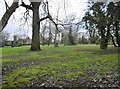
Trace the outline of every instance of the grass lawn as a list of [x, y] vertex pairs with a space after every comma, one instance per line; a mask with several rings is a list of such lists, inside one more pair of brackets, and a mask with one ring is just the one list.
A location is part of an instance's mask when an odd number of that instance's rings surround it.
[[[57, 48], [56, 48], [52, 46], [42, 46], [41, 45], [42, 51], [37, 52], [33, 52], [29, 51], [30, 46], [14, 47], [16, 48], [6, 47], [2, 48], [2, 63], [3, 83], [3, 87], [4, 89], [8, 89], [12, 87], [15, 87], [15, 89], [20, 89], [17, 87], [37, 87], [44, 86], [49, 87], [54, 86], [58, 87], [63, 86], [69, 87], [76, 86], [80, 87], [81, 86], [85, 86], [94, 85], [96, 79], [96, 81], [97, 81], [105, 76], [107, 77], [107, 74], [114, 73], [110, 77], [111, 78], [116, 77], [118, 73], [114, 74], [115, 72], [119, 70], [118, 69], [118, 52], [117, 54], [118, 49], [111, 46], [106, 50], [101, 50], [99, 49], [99, 45], [79, 45], [75, 46], [61, 46]], [[92, 81], [91, 83], [89, 82]]]

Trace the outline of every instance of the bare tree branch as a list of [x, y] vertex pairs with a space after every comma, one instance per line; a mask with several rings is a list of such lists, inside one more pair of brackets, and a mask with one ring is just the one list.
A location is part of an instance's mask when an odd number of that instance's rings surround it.
[[48, 16], [41, 18], [38, 23], [39, 23], [44, 20], [50, 17]]
[[9, 7], [7, 3], [6, 0], [4, 0], [6, 8], [6, 11]]
[[23, 1], [21, 5], [21, 6], [26, 7], [24, 8], [32, 10], [32, 7], [30, 3], [30, 5], [26, 5]]
[[19, 2], [15, 2], [13, 1], [12, 5], [8, 8], [0, 21], [2, 24], [2, 26], [0, 30], [1, 32], [7, 24], [9, 19], [11, 16], [19, 6], [18, 3]]

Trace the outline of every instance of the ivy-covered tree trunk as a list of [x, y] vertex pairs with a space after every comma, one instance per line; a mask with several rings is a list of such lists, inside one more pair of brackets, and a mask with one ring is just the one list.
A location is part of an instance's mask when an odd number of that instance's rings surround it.
[[56, 29], [55, 32], [54, 45], [54, 47], [60, 47], [58, 45], [57, 38], [58, 32], [58, 28], [56, 24], [55, 25]]
[[38, 23], [39, 19], [39, 9], [40, 3], [38, 2], [34, 2], [32, 3], [33, 7], [33, 18], [32, 25], [33, 23], [32, 28], [32, 41], [30, 50], [37, 51], [41, 50], [40, 47], [40, 34], [39, 36], [40, 30], [40, 24]]
[[74, 39], [72, 33], [72, 27], [70, 26], [68, 37], [69, 37], [69, 43], [67, 44], [71, 45], [75, 45]]
[[65, 43], [64, 42], [64, 33], [62, 33], [61, 40], [61, 44]]
[[101, 34], [100, 45], [100, 49], [107, 49], [108, 43], [107, 37], [106, 37], [104, 32], [102, 28], [101, 30]]
[[120, 46], [120, 38], [119, 27], [119, 23], [120, 22], [116, 21], [116, 26], [115, 24], [116, 29], [115, 30], [116, 42], [119, 48]]
[[104, 37], [101, 37], [100, 44], [100, 49], [107, 49], [107, 44], [108, 46], [106, 37], [102, 36]]
[[93, 36], [90, 37], [90, 42], [91, 44], [95, 44], [96, 40], [97, 39]]

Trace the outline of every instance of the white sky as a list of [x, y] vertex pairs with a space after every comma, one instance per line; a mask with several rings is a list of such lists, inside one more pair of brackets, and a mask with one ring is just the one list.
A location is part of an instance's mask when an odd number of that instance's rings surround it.
[[[79, 22], [84, 15], [85, 11], [87, 7], [87, 3], [86, 5], [87, 0], [66, 0], [64, 1], [67, 1], [67, 4], [65, 6], [65, 11], [64, 8], [63, 2], [64, 0], [47, 0], [50, 1], [50, 6], [49, 4], [50, 8], [50, 13], [54, 16], [56, 16], [57, 10], [59, 5], [60, 7], [59, 15], [61, 19], [62, 17], [62, 19], [66, 17], [65, 16], [72, 14], [75, 14], [76, 16], [76, 18], [79, 18]], [[31, 39], [32, 35], [31, 33], [32, 33], [31, 27], [27, 28], [29, 27], [26, 27], [25, 30], [21, 27], [20, 29], [20, 18], [22, 18], [24, 11], [25, 13], [25, 8], [21, 7], [16, 10], [16, 11], [11, 17], [7, 25], [4, 29], [4, 31], [6, 31], [10, 33], [12, 37], [14, 34], [18, 34], [22, 33], [21, 34], [25, 33], [25, 34], [27, 33]], [[0, 0], [0, 19], [1, 19], [5, 11], [5, 9], [4, 0]], [[7, 1], [10, 6], [12, 4], [10, 3], [14, 0], [5, 0]], [[65, 13], [66, 10], [66, 15]]]

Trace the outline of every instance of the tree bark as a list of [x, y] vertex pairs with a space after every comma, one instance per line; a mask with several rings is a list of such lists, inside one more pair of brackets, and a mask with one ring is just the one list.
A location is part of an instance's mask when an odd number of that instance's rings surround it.
[[39, 32], [40, 34], [40, 29], [39, 18], [40, 20], [39, 15], [39, 9], [40, 3], [38, 2], [32, 2], [33, 10], [33, 18], [32, 25], [33, 23], [32, 28], [32, 41], [30, 50], [34, 51], [38, 51], [41, 50], [40, 45], [40, 37]]
[[103, 29], [101, 29], [101, 36], [100, 45], [100, 49], [107, 49], [108, 43], [107, 45], [108, 41], [104, 33]]
[[105, 37], [101, 37], [100, 45], [100, 49], [107, 49], [107, 42], [105, 41], [107, 41]]
[[70, 26], [68, 37], [69, 37], [69, 41], [68, 45], [75, 45], [74, 39], [72, 33], [72, 26]]
[[53, 46], [58, 47], [59, 47], [58, 44], [57, 40], [58, 28], [56, 23], [55, 25], [56, 29], [55, 32], [55, 36], [54, 43], [55, 45]]
[[61, 44], [64, 44], [64, 33], [62, 33], [61, 40]]
[[117, 42], [118, 47], [120, 47], [120, 40], [119, 27], [119, 22], [117, 20], [115, 26], [116, 27], [115, 32], [116, 40], [116, 44]]
[[114, 35], [113, 37], [111, 33], [110, 35], [112, 39], [112, 42], [115, 48], [116, 46], [117, 48], [117, 45], [114, 40]]
[[16, 1], [13, 1], [12, 5], [7, 9], [0, 22], [3, 24], [1, 24], [2, 26], [0, 30], [0, 33], [2, 31], [7, 24], [9, 19], [10, 19], [11, 16], [16, 10], [19, 6], [18, 3], [18, 1], [14, 2]]
[[43, 32], [42, 40], [42, 44], [44, 47], [45, 43], [44, 34]]

